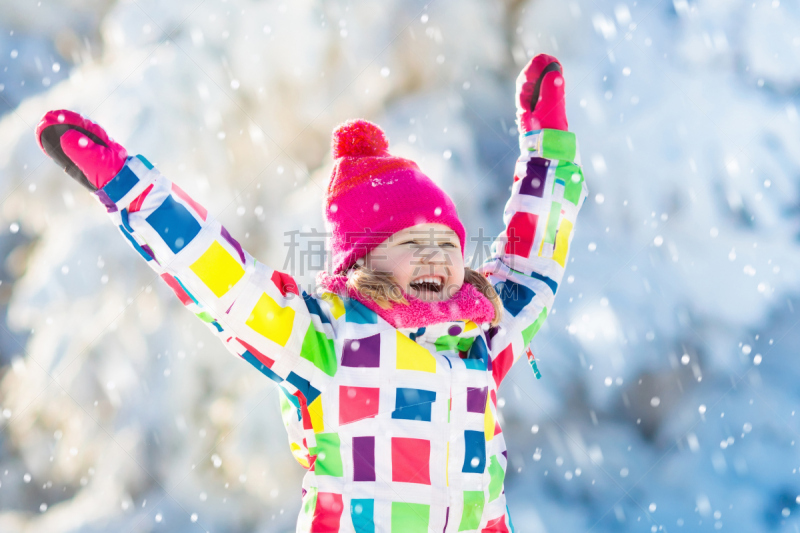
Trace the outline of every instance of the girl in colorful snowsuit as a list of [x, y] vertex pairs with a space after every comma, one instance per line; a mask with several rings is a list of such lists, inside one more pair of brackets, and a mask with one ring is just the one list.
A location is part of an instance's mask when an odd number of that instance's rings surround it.
[[71, 111], [51, 111], [44, 116], [36, 131], [40, 148], [98, 197], [128, 242], [177, 294], [183, 304], [209, 325], [228, 349], [279, 385], [292, 454], [308, 470], [303, 482], [298, 532], [513, 532], [502, 486], [508, 462], [503, 434], [497, 420], [497, 389], [515, 361], [525, 352], [539, 377], [528, 346], [547, 316], [564, 273], [576, 217], [588, 193], [579, 164], [574, 134], [567, 132], [561, 66], [555, 58], [541, 54], [530, 61], [517, 79], [517, 112], [521, 151], [504, 216], [506, 227], [492, 246], [492, 257], [476, 272], [464, 267], [465, 232], [452, 200], [411, 161], [390, 155], [387, 141], [380, 128], [364, 120], [349, 121], [334, 130], [332, 150], [335, 162], [325, 198], [324, 211], [332, 255], [331, 274], [320, 273], [316, 294], [306, 294], [291, 276], [259, 263], [200, 205], [140, 155], [132, 157], [99, 126]]

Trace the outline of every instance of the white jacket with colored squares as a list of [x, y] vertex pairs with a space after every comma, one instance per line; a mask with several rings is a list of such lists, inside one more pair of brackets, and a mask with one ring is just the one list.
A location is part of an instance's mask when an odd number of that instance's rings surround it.
[[255, 261], [208, 212], [140, 156], [130, 157], [122, 169], [97, 195], [125, 237], [193, 313], [206, 323], [231, 351], [281, 386], [284, 417], [294, 457], [308, 470], [303, 483], [303, 503], [296, 531], [357, 532], [513, 532], [502, 486], [507, 465], [506, 445], [496, 416], [497, 388], [513, 364], [524, 352], [546, 318], [563, 275], [575, 220], [588, 192], [579, 164], [574, 134], [555, 130], [542, 130], [520, 137], [522, 154], [517, 163], [512, 193], [504, 212], [505, 229], [492, 246], [493, 257], [482, 268], [504, 302], [505, 313], [496, 329], [468, 321], [453, 321], [417, 329], [396, 329], [359, 302], [326, 291], [308, 296], [291, 277]]

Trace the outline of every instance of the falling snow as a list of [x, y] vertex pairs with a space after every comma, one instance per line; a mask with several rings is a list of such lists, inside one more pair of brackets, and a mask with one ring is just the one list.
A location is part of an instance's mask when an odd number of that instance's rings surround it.
[[[32, 129], [45, 110], [67, 108], [87, 113], [133, 153], [142, 153], [218, 218], [259, 260], [284, 268], [289, 231], [322, 229], [321, 198], [330, 167], [329, 136], [334, 124], [360, 116], [381, 124], [395, 154], [412, 159], [452, 195], [470, 237], [498, 233], [518, 149], [512, 91], [519, 68], [536, 52], [555, 54], [564, 66], [570, 127], [577, 135], [590, 197], [576, 225], [568, 272], [549, 317], [531, 345], [543, 377], [538, 381], [523, 362], [511, 370], [497, 405], [509, 453], [505, 492], [516, 531], [797, 531], [800, 526], [800, 462], [797, 448], [799, 263], [800, 133], [800, 7], [794, 2], [543, 0], [501, 3], [446, 0], [425, 4], [388, 0], [380, 5], [242, 0], [196, 2], [14, 3], [14, 16], [0, 20], [0, 223], [2, 315], [0, 409], [5, 444], [0, 459], [0, 531], [73, 533], [93, 531], [233, 531], [235, 523], [265, 531], [292, 531], [300, 506], [301, 467], [293, 462], [271, 382], [229, 356], [110, 228], [101, 208], [37, 150]], [[292, 272], [309, 287], [316, 271]]]

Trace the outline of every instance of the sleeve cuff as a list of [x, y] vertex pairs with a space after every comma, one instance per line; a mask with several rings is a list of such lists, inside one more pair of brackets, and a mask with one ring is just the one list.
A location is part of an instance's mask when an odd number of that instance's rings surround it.
[[125, 164], [119, 172], [103, 187], [95, 191], [98, 198], [107, 208], [108, 212], [114, 212], [126, 207], [148, 187], [156, 178], [158, 173], [150, 162], [140, 154], [134, 157], [128, 156]]
[[575, 134], [571, 132], [553, 129], [543, 129], [529, 132], [520, 136], [519, 140], [522, 153], [526, 153], [531, 152], [531, 155], [548, 159], [553, 159], [578, 164], [577, 145]]

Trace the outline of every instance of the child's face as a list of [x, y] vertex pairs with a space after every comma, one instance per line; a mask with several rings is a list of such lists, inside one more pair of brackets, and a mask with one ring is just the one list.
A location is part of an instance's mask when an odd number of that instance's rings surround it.
[[426, 223], [410, 227], [395, 233], [380, 245], [365, 256], [364, 266], [378, 271], [391, 272], [396, 282], [406, 294], [424, 301], [444, 301], [449, 299], [462, 287], [464, 280], [464, 265], [459, 238], [453, 230], [442, 224], [430, 224]]

